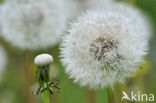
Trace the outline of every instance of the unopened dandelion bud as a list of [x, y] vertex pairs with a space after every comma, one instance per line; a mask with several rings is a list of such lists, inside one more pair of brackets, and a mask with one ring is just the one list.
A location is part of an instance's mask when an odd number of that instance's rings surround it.
[[38, 84], [38, 88], [35, 84], [34, 89], [36, 86], [37, 88], [36, 90], [35, 88], [33, 94], [36, 94], [44, 92], [46, 90], [48, 90], [52, 95], [54, 91], [53, 92], [53, 88], [59, 88], [57, 87], [58, 83], [57, 84], [53, 82], [50, 81], [49, 76], [50, 65], [53, 61], [53, 57], [51, 55], [47, 54], [41, 54], [39, 55], [35, 58], [34, 63], [35, 63], [37, 67], [36, 76], [37, 83], [36, 84]]
[[51, 55], [47, 54], [40, 54], [42, 55], [38, 55], [35, 59], [34, 62], [37, 66], [41, 66], [42, 67], [48, 65], [50, 65], [53, 61], [53, 57]]

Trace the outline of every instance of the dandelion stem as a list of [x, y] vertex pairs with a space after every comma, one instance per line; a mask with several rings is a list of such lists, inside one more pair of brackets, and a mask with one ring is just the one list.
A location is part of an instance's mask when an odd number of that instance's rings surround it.
[[42, 95], [42, 99], [43, 103], [50, 103], [50, 94], [48, 90], [47, 90], [43, 92]]
[[118, 87], [117, 84], [114, 88], [114, 92], [115, 98], [116, 103], [120, 103], [120, 100], [118, 91]]
[[35, 103], [31, 90], [31, 78], [29, 77], [31, 77], [30, 73], [30, 69], [29, 56], [29, 51], [26, 50], [24, 53], [24, 71], [26, 82], [26, 91], [27, 95], [28, 103]]
[[92, 90], [87, 89], [88, 99], [88, 103], [96, 103], [95, 96], [95, 92]]
[[108, 88], [107, 91], [108, 95], [108, 99], [109, 103], [116, 103], [115, 100], [115, 98], [113, 90], [110, 88]]

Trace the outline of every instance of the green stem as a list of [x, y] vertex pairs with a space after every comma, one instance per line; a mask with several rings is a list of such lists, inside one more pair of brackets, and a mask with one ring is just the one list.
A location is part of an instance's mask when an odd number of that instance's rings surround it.
[[108, 88], [107, 91], [108, 95], [108, 99], [109, 103], [116, 103], [115, 100], [115, 98], [113, 90], [110, 88]]
[[94, 90], [91, 90], [87, 88], [86, 90], [88, 95], [88, 103], [96, 103], [95, 93]]
[[42, 93], [42, 97], [43, 103], [50, 103], [50, 94], [48, 90], [47, 90]]
[[114, 94], [116, 103], [120, 103], [119, 95], [118, 90], [118, 86], [115, 86], [114, 89]]

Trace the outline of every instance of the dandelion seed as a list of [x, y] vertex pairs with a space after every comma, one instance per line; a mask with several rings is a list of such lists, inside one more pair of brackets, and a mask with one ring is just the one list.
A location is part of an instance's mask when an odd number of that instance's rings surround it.
[[148, 46], [147, 48], [149, 38], [150, 30], [147, 22], [143, 15], [136, 9], [132, 7], [125, 4], [110, 4], [102, 7], [98, 7], [97, 9], [88, 11], [87, 13], [79, 17], [77, 21], [71, 24], [71, 28], [72, 29], [68, 30], [69, 34], [63, 37], [63, 39], [61, 51], [62, 61], [66, 67], [66, 71], [74, 81], [79, 83], [82, 86], [88, 86], [95, 89], [97, 88], [101, 88], [112, 85], [116, 82], [124, 82], [126, 78], [131, 76], [135, 71], [139, 65], [139, 63], [143, 61], [143, 57], [147, 54]]
[[66, 14], [67, 11], [65, 6], [66, 6], [65, 2], [62, 0], [17, 0], [13, 1], [8, 1], [4, 2], [1, 6], [0, 15], [1, 15], [0, 19], [1, 33], [3, 37], [13, 45], [23, 49], [39, 49], [46, 48], [50, 46], [52, 46], [59, 42], [60, 38], [60, 36], [64, 30], [68, 16]]

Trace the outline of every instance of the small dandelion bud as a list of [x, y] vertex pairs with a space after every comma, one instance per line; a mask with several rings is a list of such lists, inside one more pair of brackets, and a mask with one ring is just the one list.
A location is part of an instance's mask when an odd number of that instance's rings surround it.
[[93, 10], [87, 11], [87, 13], [79, 17], [77, 21], [71, 24], [71, 29], [68, 30], [69, 35], [64, 36], [63, 39], [61, 51], [62, 61], [66, 67], [66, 71], [74, 81], [79, 83], [82, 86], [88, 86], [93, 89], [99, 88], [103, 88], [107, 86], [111, 86], [117, 82], [124, 82], [126, 78], [131, 76], [133, 72], [135, 72], [141, 62], [143, 62], [143, 57], [147, 54], [148, 46], [148, 42], [150, 35], [150, 30], [147, 22], [143, 15], [136, 9], [132, 7], [125, 4], [121, 4], [115, 3], [117, 4], [109, 4], [102, 7], [97, 7], [99, 8]]
[[50, 65], [53, 61], [53, 57], [51, 55], [47, 54], [43, 54], [39, 55], [35, 58], [34, 63], [36, 64], [37, 68], [36, 74], [36, 78], [37, 84], [36, 82], [32, 88], [33, 88], [33, 94], [38, 94], [44, 92], [46, 90], [48, 90], [52, 95], [54, 91], [53, 92], [53, 88], [59, 89], [60, 88], [56, 86], [60, 83], [54, 83], [50, 81], [49, 76]]
[[42, 54], [40, 55], [39, 55], [35, 58], [34, 63], [38, 66], [43, 66], [50, 65], [53, 61], [53, 57], [51, 55], [47, 54]]

